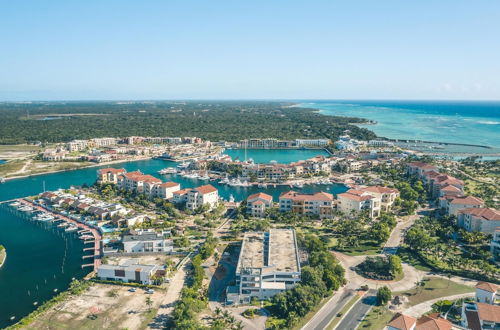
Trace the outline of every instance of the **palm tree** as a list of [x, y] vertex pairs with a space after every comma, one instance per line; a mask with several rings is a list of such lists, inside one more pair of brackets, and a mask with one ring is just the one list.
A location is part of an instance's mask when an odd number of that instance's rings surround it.
[[151, 311], [151, 307], [153, 303], [152, 299], [149, 297], [147, 297], [145, 301], [145, 302], [148, 307], [148, 311]]
[[215, 312], [216, 316], [219, 317], [222, 313], [222, 309], [220, 307], [216, 307]]

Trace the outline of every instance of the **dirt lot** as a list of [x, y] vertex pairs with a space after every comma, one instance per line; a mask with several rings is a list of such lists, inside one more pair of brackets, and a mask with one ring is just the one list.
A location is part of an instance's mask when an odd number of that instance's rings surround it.
[[[129, 292], [129, 287], [96, 283], [87, 291], [81, 295], [68, 300], [56, 306], [42, 315], [26, 329], [141, 329], [145, 329], [155, 315], [160, 303], [161, 299], [165, 292], [157, 290], [152, 294], [146, 294], [144, 290], [138, 288], [135, 292]], [[150, 297], [153, 303], [150, 308], [146, 305], [146, 297]], [[93, 314], [98, 317], [91, 319]]]

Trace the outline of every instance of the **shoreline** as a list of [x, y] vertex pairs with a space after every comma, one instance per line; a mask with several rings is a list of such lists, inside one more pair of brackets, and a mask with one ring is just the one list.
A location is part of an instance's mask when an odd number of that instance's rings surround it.
[[5, 263], [7, 257], [7, 253], [5, 247], [1, 246], [4, 248], [0, 251], [0, 268], [2, 268], [2, 267]]
[[67, 169], [57, 170], [52, 170], [50, 171], [31, 174], [19, 176], [10, 177], [6, 177], [4, 178], [6, 182], [8, 181], [25, 178], [35, 176], [57, 173], [71, 171], [87, 168], [103, 166], [122, 163], [153, 159], [153, 157], [149, 156], [148, 157], [144, 157], [140, 158], [124, 160], [119, 160], [108, 162], [95, 164]]

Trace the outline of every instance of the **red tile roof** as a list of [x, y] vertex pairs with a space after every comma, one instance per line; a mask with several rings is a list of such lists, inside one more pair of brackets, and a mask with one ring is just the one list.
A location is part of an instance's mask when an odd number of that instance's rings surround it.
[[481, 281], [477, 283], [475, 287], [482, 290], [490, 292], [496, 293], [499, 287], [500, 286], [490, 283]]
[[248, 195], [247, 201], [250, 200], [259, 198], [262, 199], [272, 202], [273, 199], [272, 196], [265, 193], [259, 192], [260, 193], [253, 194], [249, 196]]
[[500, 323], [500, 306], [483, 303], [476, 303], [479, 319], [485, 321], [489, 321], [497, 323]]
[[398, 190], [394, 188], [390, 188], [381, 186], [370, 186], [366, 188], [363, 188], [362, 190], [370, 192], [379, 193], [381, 194], [386, 193], [399, 193], [399, 191]]
[[452, 328], [452, 323], [446, 319], [440, 318], [438, 313], [434, 313], [427, 316], [424, 316], [420, 318], [417, 322], [416, 329], [419, 330], [451, 330]]
[[122, 167], [121, 169], [111, 168], [102, 168], [104, 169], [100, 169], [99, 172], [101, 174], [108, 173], [119, 174], [127, 172]]
[[450, 192], [461, 192], [461, 190], [455, 186], [451, 185], [447, 184], [449, 185], [446, 185], [440, 188], [441, 191]]
[[496, 221], [500, 221], [500, 211], [497, 210], [492, 208], [469, 208], [461, 210], [460, 209], [459, 213], [464, 214], [470, 214], [483, 219], [483, 220]]
[[175, 182], [170, 181], [168, 182], [167, 182], [160, 184], [161, 187], [170, 188], [177, 187], [175, 186], [179, 186], [181, 185]]
[[192, 189], [184, 189], [180, 190], [173, 192], [173, 194], [178, 195], [183, 195], [189, 192]]
[[412, 328], [415, 324], [417, 320], [417, 319], [411, 316], [405, 315], [401, 313], [397, 313], [391, 320], [388, 324], [388, 326], [394, 327], [394, 328], [402, 330], [408, 330]]
[[214, 192], [218, 191], [217, 190], [215, 187], [209, 184], [207, 185], [201, 186], [194, 189], [195, 190], [201, 194], [203, 195], [206, 194]]
[[299, 201], [297, 200], [310, 201], [333, 201], [333, 195], [328, 193], [322, 192], [318, 192], [314, 194], [301, 194], [297, 192], [293, 191], [288, 191], [290, 192], [281, 193], [280, 198], [289, 199]]
[[345, 198], [357, 201], [364, 201], [373, 199], [374, 197], [370, 195], [364, 195], [352, 194], [348, 192], [346, 193], [338, 194], [337, 197], [341, 198]]
[[453, 204], [472, 205], [484, 205], [484, 201], [481, 199], [476, 197], [470, 196], [460, 196], [462, 197], [457, 197], [451, 198], [451, 199], [450, 203]]

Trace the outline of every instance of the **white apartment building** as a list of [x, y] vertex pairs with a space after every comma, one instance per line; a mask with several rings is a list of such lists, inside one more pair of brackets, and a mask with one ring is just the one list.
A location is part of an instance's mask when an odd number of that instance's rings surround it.
[[218, 191], [216, 188], [209, 184], [202, 186], [189, 190], [187, 194], [186, 207], [187, 208], [193, 211], [202, 206], [208, 205], [210, 209], [214, 208], [217, 204], [219, 200]]
[[366, 210], [368, 211], [370, 217], [376, 217], [380, 215], [381, 201], [370, 194], [366, 192], [359, 190], [355, 189], [351, 189], [346, 192], [337, 195], [338, 202], [337, 208], [343, 213], [347, 215], [352, 215], [357, 214]]
[[484, 233], [493, 234], [498, 226], [500, 228], [500, 211], [492, 208], [469, 208], [463, 209], [458, 211], [457, 216], [457, 225], [467, 231], [472, 232], [480, 232]]
[[112, 146], [117, 144], [117, 139], [115, 138], [106, 137], [104, 138], [96, 138], [89, 140], [88, 145], [92, 147], [101, 147]]
[[360, 189], [366, 193], [371, 195], [380, 201], [380, 207], [382, 211], [387, 211], [391, 209], [395, 201], [399, 196], [399, 192], [397, 189], [380, 186], [371, 186]]
[[259, 217], [261, 218], [265, 216], [265, 211], [273, 206], [273, 200], [272, 196], [261, 192], [249, 196], [247, 199], [246, 209], [247, 213], [253, 217]]
[[500, 328], [500, 306], [496, 304], [496, 299], [498, 286], [494, 284], [485, 282], [478, 282], [476, 286], [475, 302], [470, 302], [464, 301], [462, 307], [461, 326], [467, 329], [482, 330], [495, 330]]
[[319, 147], [326, 147], [330, 142], [330, 140], [328, 139], [295, 139], [295, 145], [298, 147], [304, 147], [308, 146]]
[[381, 211], [387, 211], [391, 209], [396, 199], [399, 195], [398, 189], [379, 186], [370, 186], [368, 187], [358, 187], [355, 189], [351, 189], [344, 193], [337, 195], [337, 199], [339, 200], [338, 209], [343, 213], [348, 215], [352, 214], [356, 214], [365, 210], [368, 210], [370, 217], [379, 217]]
[[270, 298], [276, 294], [286, 290], [292, 288], [300, 282], [301, 270], [295, 233], [294, 229], [272, 229], [268, 232], [247, 232], [243, 240], [236, 271], [236, 285], [233, 287], [228, 287], [226, 293], [226, 302], [229, 304], [249, 304], [253, 296], [254, 297], [261, 300]]
[[301, 194], [294, 191], [289, 191], [280, 195], [279, 200], [279, 208], [281, 212], [291, 211], [291, 212], [303, 215], [317, 216], [321, 219], [333, 217], [333, 213], [334, 199], [332, 194], [321, 192], [313, 194]]
[[122, 236], [122, 240], [123, 248], [124, 252], [129, 253], [136, 253], [159, 252], [173, 252], [173, 240], [167, 238], [162, 234], [158, 234], [154, 232], [145, 232], [139, 232], [132, 234], [127, 234]]
[[152, 278], [156, 276], [161, 276], [165, 274], [163, 267], [156, 265], [150, 265], [138, 264], [132, 259], [126, 261], [123, 265], [116, 265], [104, 264], [100, 265], [97, 272], [97, 276], [102, 280], [119, 281], [127, 283], [131, 282], [148, 285], [153, 284]]
[[86, 140], [74, 140], [66, 144], [67, 149], [71, 152], [77, 151], [81, 151], [86, 149], [88, 145], [88, 141]]
[[154, 190], [154, 195], [163, 199], [170, 199], [173, 197], [173, 193], [180, 190], [180, 184], [179, 184], [175, 182], [167, 182], [155, 185]]

